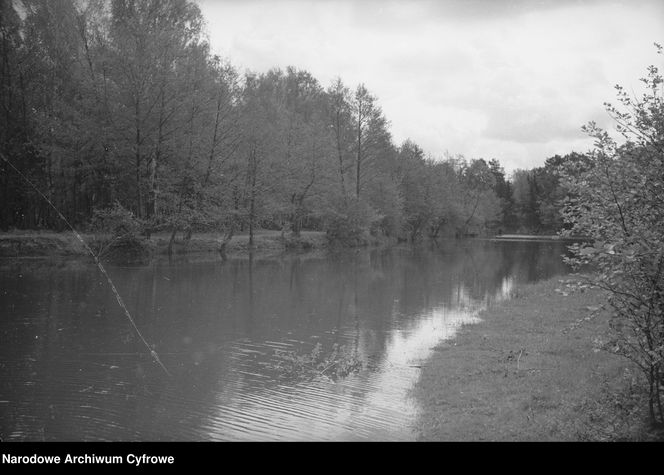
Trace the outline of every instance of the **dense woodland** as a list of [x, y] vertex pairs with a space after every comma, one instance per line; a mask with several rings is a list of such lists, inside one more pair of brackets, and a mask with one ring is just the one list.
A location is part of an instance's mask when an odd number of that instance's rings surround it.
[[350, 87], [340, 79], [322, 86], [309, 72], [292, 67], [259, 73], [237, 71], [231, 63], [211, 53], [199, 7], [187, 0], [93, 0], [85, 2], [70, 0], [7, 0], [1, 2], [0, 150], [7, 161], [0, 161], [1, 192], [0, 229], [64, 229], [64, 224], [53, 209], [10, 165], [14, 166], [43, 192], [74, 226], [94, 230], [109, 217], [128, 219], [144, 232], [190, 233], [211, 230], [227, 235], [264, 228], [299, 233], [301, 229], [325, 230], [331, 238], [344, 242], [361, 241], [370, 235], [412, 240], [445, 235], [472, 235], [505, 232], [553, 233], [562, 228], [561, 210], [567, 194], [558, 177], [563, 162], [585, 160], [582, 155], [555, 156], [534, 170], [519, 170], [508, 178], [498, 161], [447, 155], [434, 158], [410, 140], [395, 145], [377, 98], [362, 84]]

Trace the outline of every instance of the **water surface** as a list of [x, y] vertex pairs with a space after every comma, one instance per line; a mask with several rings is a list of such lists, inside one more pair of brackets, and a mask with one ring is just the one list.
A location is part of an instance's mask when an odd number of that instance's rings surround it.
[[[412, 440], [419, 405], [410, 392], [435, 345], [453, 337], [461, 325], [476, 323], [478, 311], [507, 296], [513, 286], [567, 272], [559, 257], [566, 250], [560, 242], [499, 242], [475, 241], [445, 241], [433, 247], [368, 250], [274, 258], [237, 258], [223, 262], [214, 258], [158, 262], [142, 267], [107, 266], [110, 274], [146, 339], [153, 344], [173, 376], [167, 378], [136, 337], [99, 270], [88, 260], [0, 260], [0, 438], [11, 440]], [[337, 342], [365, 363], [362, 371], [335, 382], [323, 377], [293, 381], [274, 369], [278, 349], [308, 353], [318, 341], [326, 352]]]

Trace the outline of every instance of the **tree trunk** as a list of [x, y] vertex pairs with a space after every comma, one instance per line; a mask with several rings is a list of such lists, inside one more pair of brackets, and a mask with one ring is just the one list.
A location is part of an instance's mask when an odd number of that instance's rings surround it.
[[224, 237], [221, 243], [220, 242], [219, 252], [223, 261], [227, 260], [226, 252], [226, 248], [228, 244], [231, 240], [233, 236], [234, 232], [234, 222], [231, 222], [231, 224]]
[[257, 161], [257, 153], [255, 145], [250, 154], [249, 158], [250, 188], [250, 199], [249, 203], [250, 207], [249, 212], [249, 247], [252, 248], [254, 243], [254, 233], [255, 209], [256, 193], [257, 171], [258, 166]]
[[161, 104], [159, 116], [158, 135], [154, 156], [149, 158], [148, 165], [148, 179], [149, 193], [146, 214], [146, 218], [152, 218], [157, 216], [157, 200], [158, 188], [157, 181], [158, 165], [161, 158], [161, 150], [163, 139], [163, 128], [165, 123], [164, 116], [165, 103], [163, 90], [161, 93]]
[[360, 182], [361, 162], [362, 158], [361, 151], [361, 123], [362, 119], [361, 112], [361, 102], [358, 108], [358, 115], [357, 138], [357, 153], [356, 176], [356, 197], [359, 201], [360, 195]]
[[172, 255], [174, 242], [177, 232], [177, 227], [174, 226], [170, 237], [168, 248], [168, 254], [169, 256]]
[[254, 230], [255, 208], [255, 194], [252, 186], [252, 190], [250, 202], [249, 225], [249, 247], [253, 249], [254, 239]]
[[222, 100], [219, 96], [217, 103], [217, 108], [215, 118], [215, 122], [214, 126], [211, 146], [210, 151], [208, 158], [208, 163], [202, 186], [202, 188], [205, 188], [209, 180], [211, 174], [214, 157], [214, 154], [216, 149], [218, 137], [218, 129], [220, 120], [220, 116]]
[[141, 151], [140, 147], [141, 139], [140, 116], [140, 104], [137, 99], [135, 106], [135, 125], [136, 129], [135, 140], [135, 152], [136, 196], [136, 214], [138, 218], [142, 218], [142, 203], [141, 180], [141, 173], [140, 169], [141, 165]]
[[293, 236], [300, 237], [301, 225], [301, 219], [302, 211], [301, 213], [303, 197], [294, 194], [292, 200], [293, 207], [293, 211], [291, 217], [291, 231]]
[[336, 117], [336, 137], [338, 158], [339, 164], [339, 168], [341, 188], [342, 195], [345, 203], [347, 198], [345, 184], [344, 171], [343, 160], [343, 156], [341, 142], [341, 127], [340, 114], [337, 110]]

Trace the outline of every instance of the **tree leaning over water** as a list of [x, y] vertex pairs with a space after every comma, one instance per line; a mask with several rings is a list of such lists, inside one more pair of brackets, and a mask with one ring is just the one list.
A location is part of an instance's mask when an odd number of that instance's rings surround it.
[[[656, 66], [649, 66], [646, 78], [641, 79], [646, 91], [641, 97], [632, 97], [620, 86], [616, 86], [619, 105], [604, 104], [626, 142], [619, 144], [605, 131], [592, 122], [583, 128], [595, 141], [595, 148], [588, 156], [589, 162], [568, 162], [563, 172], [565, 184], [571, 193], [564, 211], [564, 219], [570, 226], [568, 233], [589, 236], [593, 244], [574, 246], [573, 264], [593, 264], [598, 271], [591, 283], [607, 292], [612, 318], [610, 326], [612, 337], [606, 348], [633, 361], [645, 375], [648, 384], [649, 410], [652, 420], [660, 425], [664, 424], [664, 139], [664, 109], [663, 78]], [[663, 53], [662, 47], [656, 44], [658, 55]]]

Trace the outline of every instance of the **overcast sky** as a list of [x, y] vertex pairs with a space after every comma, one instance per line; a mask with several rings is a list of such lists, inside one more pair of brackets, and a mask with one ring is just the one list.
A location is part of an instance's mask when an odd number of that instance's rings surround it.
[[435, 158], [447, 152], [473, 158], [498, 158], [508, 171], [541, 165], [548, 156], [589, 149], [591, 143], [579, 129], [590, 120], [611, 127], [602, 102], [615, 100], [615, 83], [639, 91], [639, 79], [649, 64], [664, 65], [662, 56], [656, 55], [653, 42], [664, 43], [664, 0], [599, 1], [567, 0], [408, 0], [393, 1], [309, 0], [198, 0], [206, 21], [213, 51], [230, 60], [241, 71], [263, 72], [273, 67], [293, 66], [310, 71], [326, 88], [337, 75], [351, 88], [362, 82], [376, 95], [389, 122], [396, 145], [409, 137]]

